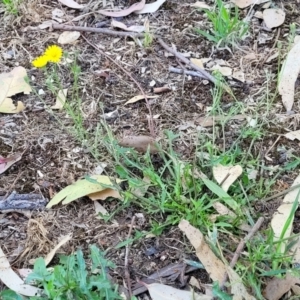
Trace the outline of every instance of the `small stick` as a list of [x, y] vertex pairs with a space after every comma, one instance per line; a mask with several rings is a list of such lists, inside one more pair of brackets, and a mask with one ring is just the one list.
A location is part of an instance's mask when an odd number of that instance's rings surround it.
[[169, 72], [180, 74], [185, 74], [197, 77], [204, 78], [206, 79], [206, 77], [198, 72], [195, 71], [185, 70], [178, 68], [173, 67], [169, 67]]
[[[130, 245], [129, 242], [126, 246], [125, 255], [125, 265], [124, 263], [125, 269], [125, 278], [127, 282], [127, 286], [130, 300], [132, 296], [131, 284], [130, 275], [128, 267], [128, 258], [130, 249]], [[131, 235], [135, 219], [135, 216], [133, 216], [127, 237], [127, 239], [129, 239]]]
[[[243, 250], [246, 243], [248, 241], [251, 239], [261, 226], [264, 220], [264, 218], [262, 217], [260, 217], [255, 224], [252, 229], [246, 236], [245, 238], [241, 240], [237, 248], [231, 261], [229, 266], [232, 268], [235, 266], [240, 255]], [[220, 289], [223, 289], [225, 284], [228, 279], [228, 274], [226, 273], [220, 286]]]
[[144, 37], [144, 34], [140, 33], [132, 32], [126, 32], [116, 31], [104, 28], [85, 27], [79, 26], [74, 26], [59, 24], [53, 24], [52, 27], [54, 29], [68, 31], [72, 31], [89, 32], [100, 33], [117, 36], [130, 37], [136, 38], [137, 37]]
[[268, 154], [274, 147], [281, 137], [281, 135], [279, 135], [276, 140], [273, 144], [267, 151], [264, 156], [266, 157]]
[[208, 80], [214, 83], [214, 84], [218, 84], [217, 80], [210, 74], [206, 71], [202, 69], [196, 65], [191, 62], [190, 60], [183, 56], [183, 55], [167, 45], [161, 38], [158, 38], [158, 41], [161, 45], [164, 48], [169, 52], [176, 56], [176, 57], [187, 65], [191, 66], [193, 69], [197, 71], [201, 74]]
[[287, 194], [292, 191], [296, 189], [299, 189], [300, 188], [300, 184], [296, 184], [298, 185], [291, 186], [290, 188], [273, 195], [256, 201], [259, 202], [264, 202], [269, 201], [271, 200]]

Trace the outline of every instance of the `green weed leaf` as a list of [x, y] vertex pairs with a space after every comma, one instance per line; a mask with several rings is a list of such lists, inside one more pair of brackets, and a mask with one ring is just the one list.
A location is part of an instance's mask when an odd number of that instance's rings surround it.
[[231, 198], [222, 188], [212, 181], [208, 179], [204, 178], [202, 178], [202, 179], [204, 183], [210, 191], [217, 195], [220, 198], [230, 207], [234, 210], [236, 210], [240, 207], [239, 206], [236, 201]]

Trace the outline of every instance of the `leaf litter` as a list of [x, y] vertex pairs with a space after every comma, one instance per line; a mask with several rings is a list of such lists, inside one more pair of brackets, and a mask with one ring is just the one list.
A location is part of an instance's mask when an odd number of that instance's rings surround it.
[[[189, 122], [192, 120], [196, 120], [195, 123], [202, 125], [206, 125], [205, 120], [209, 119], [210, 121], [211, 127], [218, 126], [224, 122], [224, 125], [227, 121], [227, 120], [231, 119], [230, 133], [232, 133], [240, 126], [244, 126], [245, 124], [245, 128], [249, 128], [246, 126], [250, 125], [250, 122], [248, 119], [252, 117], [251, 116], [253, 112], [253, 108], [254, 106], [259, 104], [258, 103], [256, 98], [252, 99], [252, 95], [250, 92], [248, 96], [249, 96], [247, 104], [245, 108], [241, 113], [242, 113], [241, 118], [237, 117], [238, 118], [234, 119], [234, 116], [230, 115], [228, 117], [223, 115], [215, 115], [211, 114], [208, 109], [211, 105], [211, 103], [209, 103], [210, 99], [209, 86], [205, 86], [204, 82], [202, 81], [196, 81], [195, 78], [194, 78], [189, 75], [181, 75], [177, 77], [176, 78], [177, 75], [172, 76], [171, 74], [166, 73], [165, 74], [163, 69], [159, 70], [159, 72], [156, 72], [155, 68], [153, 63], [157, 57], [152, 54], [156, 52], [150, 53], [150, 52], [145, 55], [146, 52], [141, 48], [140, 50], [138, 47], [133, 49], [126, 48], [129, 44], [131, 48], [135, 44], [130, 41], [126, 41], [129, 43], [127, 44], [122, 42], [117, 37], [111, 44], [111, 40], [107, 39], [107, 37], [103, 36], [102, 35], [101, 40], [99, 38], [98, 43], [99, 47], [103, 47], [110, 55], [115, 55], [116, 59], [117, 60], [121, 60], [123, 64], [127, 66], [126, 67], [130, 68], [130, 64], [136, 68], [134, 72], [136, 73], [134, 74], [139, 74], [141, 81], [145, 86], [149, 86], [150, 85], [146, 85], [150, 82], [155, 82], [155, 84], [159, 83], [159, 85], [157, 86], [164, 85], [167, 83], [170, 88], [166, 91], [170, 91], [173, 93], [170, 93], [163, 95], [159, 102], [160, 103], [155, 103], [153, 106], [155, 112], [154, 116], [160, 116], [155, 118], [156, 122], [158, 122], [158, 128], [172, 127], [173, 122], [177, 122], [177, 120], [174, 120], [177, 118], [182, 120], [188, 120]], [[147, 135], [145, 128], [147, 126], [145, 121], [141, 116], [145, 116], [144, 103], [139, 103], [140, 106], [132, 107], [127, 106], [123, 107], [118, 107], [118, 115], [113, 120], [119, 118], [121, 119], [116, 122], [122, 121], [119, 123], [117, 123], [119, 127], [117, 127], [116, 131], [122, 135], [124, 133], [119, 130], [125, 127], [127, 131], [129, 126], [131, 129], [127, 132], [125, 133], [125, 137], [128, 132], [131, 137], [129, 140], [121, 140], [120, 144], [125, 145], [125, 147], [133, 148], [141, 152], [141, 153], [145, 153], [149, 148], [151, 153], [157, 153], [156, 143], [155, 138], [149, 135]], [[59, 147], [59, 156], [63, 155], [62, 156], [62, 160], [60, 162], [54, 154], [50, 159], [51, 164], [55, 166], [54, 167], [52, 171], [55, 175], [55, 176], [50, 179], [50, 186], [52, 185], [51, 189], [53, 189], [54, 184], [55, 185], [55, 189], [62, 192], [63, 191], [62, 186], [66, 185], [67, 184], [65, 183], [70, 184], [70, 182], [74, 182], [74, 177], [76, 178], [80, 178], [86, 172], [85, 168], [91, 168], [91, 169], [95, 166], [91, 164], [90, 158], [85, 160], [84, 156], [84, 152], [80, 152], [78, 155], [70, 149], [75, 149], [71, 147], [70, 148], [70, 143], [60, 140], [61, 143], [65, 143], [63, 147]], [[220, 165], [218, 170], [218, 168], [216, 167], [211, 169], [215, 175], [216, 183], [217, 181], [220, 186], [219, 186], [215, 183], [212, 181], [207, 179], [205, 182], [206, 188], [212, 192], [216, 197], [220, 197], [220, 198], [225, 201], [219, 202], [219, 204], [224, 206], [217, 208], [216, 203], [214, 203], [216, 211], [220, 213], [220, 215], [222, 210], [225, 215], [226, 214], [231, 215], [233, 219], [236, 215], [233, 209], [237, 207], [234, 199], [230, 199], [230, 195], [231, 195], [228, 191], [229, 187], [237, 180], [241, 180], [245, 178], [237, 178], [241, 175], [235, 175], [235, 177], [231, 174], [226, 178], [224, 177], [228, 176], [223, 174], [222, 173]], [[220, 57], [226, 61], [227, 60], [231, 60], [232, 68], [233, 72], [235, 72], [235, 76], [233, 76], [228, 79], [229, 81], [233, 79], [235, 79], [234, 83], [237, 84], [244, 83], [245, 85], [243, 86], [245, 89], [250, 87], [250, 91], [254, 94], [252, 89], [251, 88], [252, 86], [256, 88], [262, 86], [262, 82], [258, 82], [258, 78], [261, 78], [261, 76], [255, 76], [254, 74], [250, 74], [249, 71], [252, 68], [249, 68], [250, 65], [243, 66], [243, 68], [242, 69], [238, 62], [242, 63], [242, 60], [238, 60], [243, 56], [245, 56], [245, 52], [241, 57], [238, 56], [240, 55], [235, 52], [234, 51], [233, 58], [232, 60], [230, 57]], [[105, 183], [103, 186], [104, 189], [94, 194], [87, 194], [88, 191], [93, 190], [93, 189], [88, 188], [86, 191], [85, 189], [88, 184], [91, 183], [95, 184], [95, 180], [97, 181], [96, 179], [91, 177], [86, 177], [88, 178], [84, 179], [88, 181], [81, 185], [82, 191], [83, 189], [85, 193], [84, 195], [78, 191], [76, 193], [76, 189], [75, 187], [73, 191], [72, 188], [66, 192], [64, 197], [58, 201], [58, 203], [64, 200], [71, 201], [72, 201], [79, 198], [83, 196], [87, 196], [98, 195], [93, 199], [105, 199], [106, 197], [112, 197], [117, 200], [117, 191], [118, 190], [114, 189], [114, 186], [110, 184], [113, 182], [109, 182], [108, 187]], [[119, 86], [124, 78], [122, 78], [118, 83], [114, 83], [113, 89], [107, 86], [101, 84], [101, 92], [103, 91], [104, 95], [108, 97], [109, 101], [106, 98], [106, 103], [104, 100], [104, 105], [105, 109], [104, 112], [105, 114], [109, 113], [110, 109], [115, 109], [116, 105], [109, 103], [114, 101], [116, 101], [109, 98], [113, 94], [115, 98], [128, 99], [133, 95], [138, 93], [132, 89], [130, 85], [131, 84], [127, 84], [125, 88], [123, 88], [122, 93], [120, 92], [119, 87]], [[209, 52], [208, 54], [210, 54], [210, 52], [204, 47], [202, 50], [199, 43], [199, 48], [193, 47], [193, 44], [187, 44], [187, 39], [190, 39], [190, 36], [185, 34], [184, 38], [176, 36], [176, 32], [172, 31], [171, 37], [174, 36], [174, 40], [173, 38], [168, 39], [169, 44], [174, 43], [174, 48], [176, 48], [175, 44], [177, 45], [177, 49], [180, 49], [180, 51], [183, 51], [186, 56], [193, 57], [192, 59], [195, 64], [195, 59], [199, 59], [204, 54], [206, 58], [207, 54], [207, 53], [202, 53], [204, 52]], [[193, 19], [197, 13], [195, 13], [195, 15], [190, 14], [192, 10], [188, 10], [187, 7], [191, 8], [189, 3], [188, 7], [183, 4], [182, 7], [180, 3], [179, 2], [175, 9], [176, 11], [177, 9], [181, 13], [180, 17], [186, 22], [187, 26], [182, 23], [182, 25], [178, 20], [176, 16], [177, 12], [177, 10], [174, 16], [175, 23], [181, 31], [181, 29], [186, 27], [184, 31], [189, 28], [190, 20], [188, 19], [192, 18], [194, 23], [200, 21], [197, 19]], [[230, 269], [226, 268], [226, 271], [232, 284], [231, 288], [234, 294], [234, 299], [238, 299], [238, 293], [242, 294], [243, 295], [245, 299], [251, 299], [251, 296], [247, 295], [247, 292], [240, 279], [235, 273], [232, 273]], [[155, 1], [149, 4], [157, 5], [152, 7], [150, 11], [152, 12], [150, 13], [158, 12], [158, 14], [154, 17], [158, 19], [161, 17], [160, 13], [163, 13], [165, 17], [166, 16], [171, 12], [169, 3], [164, 1]], [[262, 10], [262, 16], [263, 14], [267, 15], [268, 10], [267, 12], [268, 7], [262, 7], [264, 6], [260, 5], [266, 1], [247, 1], [237, 0], [235, 1], [239, 6], [244, 7], [250, 7], [249, 9], [253, 9], [252, 8], [255, 4], [255, 8], [263, 9]], [[188, 129], [190, 130], [188, 131], [186, 136], [184, 142], [179, 142], [179, 148], [183, 149], [181, 154], [187, 155], [186, 154], [187, 149], [193, 149], [192, 144], [189, 144], [188, 141], [187, 137], [189, 134], [191, 138], [193, 134], [194, 134], [196, 130], [203, 130], [198, 127], [195, 126]], [[162, 296], [164, 300], [165, 294], [169, 295], [168, 294], [168, 292], [173, 293], [178, 293], [179, 298], [181, 293], [181, 292], [176, 289], [165, 286], [157, 287], [157, 285], [149, 288], [153, 290], [153, 294], [154, 293], [158, 291], [159, 296], [153, 296], [155, 297], [153, 298]], [[94, 127], [91, 125], [94, 119], [95, 117], [97, 120], [98, 116], [94, 107], [96, 107], [91, 105], [90, 109], [91, 115], [87, 114], [89, 108], [86, 104], [88, 103], [83, 103], [83, 107], [82, 108], [84, 112], [86, 117], [86, 121], [90, 124], [90, 128]], [[110, 73], [111, 74], [117, 73], [120, 71], [114, 69], [107, 65], [102, 67], [101, 63], [105, 64], [105, 62], [101, 60], [101, 62], [97, 60], [97, 56], [95, 59], [95, 54], [91, 55], [93, 56], [89, 56], [86, 54], [90, 54], [88, 52], [84, 53], [84, 50], [82, 55], [86, 55], [87, 58], [86, 61], [91, 61], [89, 62], [94, 63], [95, 66], [101, 65], [100, 68], [104, 69], [111, 68]], [[268, 60], [274, 52], [270, 51], [269, 52], [268, 46], [262, 46], [258, 44], [258, 48], [256, 50], [255, 57], [251, 59], [258, 60], [266, 54], [264, 53], [270, 53], [270, 55], [266, 62], [272, 64], [272, 60]], [[70, 8], [77, 9], [82, 9], [87, 6], [85, 5], [81, 5], [74, 1], [62, 0], [60, 2]], [[45, 164], [46, 168], [45, 170], [44, 167], [43, 163], [40, 164], [41, 171], [37, 169], [37, 171], [38, 176], [49, 176], [49, 172], [47, 173], [50, 169], [47, 163]], [[287, 280], [283, 279], [280, 284], [283, 288], [284, 292], [281, 292], [281, 296], [282, 295], [290, 290], [292, 288], [288, 285], [292, 284], [285, 282], [289, 280], [292, 282], [294, 281], [290, 280], [287, 276]], [[93, 204], [89, 203], [88, 205], [85, 205], [84, 201], [81, 201], [80, 204], [77, 203], [73, 205], [76, 205], [77, 209], [79, 208], [79, 214], [84, 214], [85, 209], [91, 207], [89, 206]], [[286, 94], [292, 90], [295, 94], [294, 90], [298, 88], [294, 84], [293, 86], [289, 85], [292, 84], [288, 78], [286, 81], [287, 82], [287, 86], [285, 86], [285, 89], [284, 93], [286, 93]], [[76, 45], [72, 42], [67, 46], [71, 47], [68, 49], [75, 50], [75, 46], [78, 47], [83, 47], [85, 46], [81, 44], [82, 37], [79, 37], [76, 41]], [[24, 110], [25, 106], [20, 107], [16, 109], [11, 106], [10, 106], [15, 100], [11, 99], [11, 100], [11, 102], [6, 106], [8, 106], [7, 113], [8, 111], [15, 112], [19, 112], [22, 110]], [[32, 157], [31, 159], [36, 161], [41, 162], [41, 155], [35, 148], [35, 153], [30, 153], [30, 157]], [[142, 197], [146, 195], [146, 197], [149, 190], [149, 186], [147, 180], [145, 183], [145, 189], [137, 190], [137, 195], [140, 191], [140, 194]], [[73, 208], [73, 206], [69, 206], [67, 211], [70, 218], [71, 219], [76, 216], [77, 217]], [[37, 136], [31, 136], [28, 132], [24, 132], [24, 136], [28, 139], [29, 139], [29, 141], [33, 146], [33, 142], [36, 137]], [[294, 104], [294, 98], [291, 102], [291, 100], [287, 101], [283, 101], [288, 107], [287, 111], [290, 112]], [[35, 103], [36, 102], [29, 103], [30, 105], [29, 104], [30, 109], [35, 109], [35, 105], [38, 112], [39, 113], [41, 112], [39, 111], [40, 107], [38, 101]], [[78, 14], [83, 13], [83, 12], [77, 10], [76, 13], [76, 17], [72, 20], [76, 21], [76, 20], [80, 21], [80, 18], [85, 19], [84, 14], [78, 16]], [[130, 61], [130, 57], [127, 53], [134, 53], [133, 57], [139, 58], [141, 60], [137, 63], [132, 61]], [[157, 25], [154, 19], [149, 14], [150, 24], [150, 29], [154, 29], [153, 28], [152, 26], [156, 27]], [[94, 93], [89, 90], [89, 89], [88, 85], [86, 85], [85, 92], [88, 100], [89, 98]], [[21, 97], [27, 107], [27, 103], [25, 101], [26, 98], [28, 93], [24, 92], [25, 91], [21, 91], [15, 94], [17, 94], [19, 94], [23, 92], [26, 94]], [[192, 291], [181, 291], [184, 293], [182, 294], [183, 300], [186, 295], [191, 296]], [[295, 130], [298, 129], [294, 126], [294, 130], [291, 130], [292, 129], [292, 125], [288, 124], [288, 130], [291, 132], [295, 132], [295, 136], [296, 135], [296, 131]], [[146, 64], [145, 63], [146, 67], [142, 65], [143, 60], [145, 57], [149, 58], [149, 64]], [[105, 9], [110, 9], [110, 1], [106, 2], [104, 3], [103, 4], [103, 9], [105, 5]], [[268, 25], [268, 21], [266, 20], [265, 20], [268, 27], [273, 28], [277, 26], [281, 26], [279, 23], [275, 24]], [[108, 237], [102, 235], [101, 242], [104, 246]], [[14, 144], [10, 141], [13, 141], [13, 139], [6, 138], [5, 140], [7, 144], [6, 145], [12, 145]], [[275, 32], [271, 32], [265, 34], [267, 38], [273, 39], [272, 38], [272, 33], [274, 33]], [[245, 94], [241, 93], [238, 101], [243, 101], [245, 96]], [[221, 106], [224, 105], [224, 107], [228, 104], [226, 99], [224, 98], [222, 101]], [[195, 96], [199, 105], [200, 106], [193, 106], [193, 102], [195, 98]], [[170, 63], [174, 64], [174, 61], [170, 62], [172, 61], [165, 60], [163, 65], [166, 65]], [[84, 225], [77, 221], [77, 223], [74, 229], [76, 231], [77, 226], [79, 227]], [[93, 80], [87, 74], [87, 82], [92, 83]], [[126, 121], [122, 119], [124, 115], [128, 116], [128, 114], [131, 118], [130, 120], [129, 117]], [[69, 242], [72, 246], [70, 247], [74, 247], [75, 240], [70, 240]], [[68, 15], [70, 14], [74, 14], [74, 10], [71, 10], [67, 9]], [[63, 16], [55, 15], [55, 18], [59, 19], [59, 18], [63, 19]], [[140, 255], [133, 255], [133, 258], [134, 256], [136, 260], [138, 260]], [[100, 81], [101, 80], [97, 79], [97, 85], [94, 85], [98, 87], [99, 87]], [[134, 14], [128, 14], [129, 18], [134, 18]], [[248, 121], [246, 125], [246, 122], [241, 122], [239, 121], [244, 119], [247, 119]], [[271, 297], [279, 297], [279, 291], [276, 295], [276, 293]], [[138, 22], [132, 22], [127, 23], [126, 21], [126, 24], [138, 24]], [[42, 28], [46, 29], [46, 27], [50, 24], [46, 23]], [[163, 8], [160, 12], [159, 9], [165, 2], [165, 4]], [[47, 147], [46, 148], [44, 147], [43, 149], [47, 149], [47, 154], [51, 153]], [[275, 162], [274, 155], [275, 152], [271, 151], [274, 156], [272, 158], [273, 162]], [[58, 218], [60, 218], [60, 222], [64, 223], [63, 218], [62, 219], [59, 215]], [[147, 262], [143, 257], [143, 264], [144, 264], [148, 263]], [[49, 37], [53, 32], [51, 33], [47, 32], [47, 36]], [[54, 131], [52, 127], [51, 127], [53, 131], [53, 135], [56, 135], [56, 131]], [[161, 259], [160, 265], [163, 260], [164, 255], [163, 256], [162, 254]], [[65, 152], [60, 149], [67, 149], [69, 148], [69, 151], [67, 150]], [[199, 1], [198, 3], [199, 7], [203, 6], [205, 4], [199, 4]], [[32, 77], [38, 77], [36, 72]], [[47, 120], [46, 125], [47, 125], [52, 123]], [[54, 145], [50, 143], [49, 145], [55, 149]], [[139, 120], [138, 122], [131, 124], [131, 122], [137, 121], [135, 120]], [[208, 132], [203, 133], [205, 134], [209, 134], [212, 132], [210, 131]], [[8, 156], [5, 151], [4, 153], [3, 151], [3, 155]], [[141, 118], [138, 118], [134, 119], [136, 115], [140, 117]], [[260, 52], [263, 48], [266, 52]], [[84, 68], [86, 67], [83, 62], [82, 67]], [[68, 86], [69, 82], [66, 85], [64, 81], [64, 86]], [[203, 237], [201, 237], [200, 241], [203, 242]], [[159, 107], [159, 111], [158, 109], [157, 111], [155, 106]], [[41, 114], [42, 118], [46, 116], [43, 114]], [[26, 30], [30, 30], [29, 27], [24, 29]], [[58, 37], [58, 33], [55, 33], [55, 36]], [[153, 187], [154, 186], [151, 186], [150, 191], [151, 192]], [[141, 9], [144, 9], [148, 4], [147, 4]], [[51, 15], [51, 11], [48, 12], [50, 12], [47, 17]], [[84, 22], [89, 22], [86, 18]], [[249, 52], [253, 51], [253, 49], [249, 49]], [[218, 55], [216, 51], [213, 55]], [[16, 95], [14, 94], [15, 95], [7, 96], [4, 97], [10, 97]], [[180, 98], [182, 102], [179, 102], [178, 98]], [[105, 206], [109, 204], [103, 202]], [[65, 214], [64, 219], [68, 219]], [[150, 65], [152, 66], [149, 71], [149, 65]], [[90, 88], [95, 90], [96, 91], [97, 90], [93, 87]], [[189, 103], [185, 106], [182, 104], [187, 103]], [[112, 121], [108, 119], [107, 122], [112, 122]], [[287, 147], [292, 145], [290, 142]], [[174, 119], [168, 117], [171, 115]], [[111, 196], [107, 196], [106, 192], [109, 192], [107, 193]], [[165, 33], [168, 38], [168, 34], [167, 32]], [[149, 74], [148, 76], [149, 72], [150, 71], [151, 73], [151, 77]], [[168, 17], [165, 19], [167, 23]], [[254, 26], [256, 26], [255, 22], [257, 21], [254, 21]], [[3, 70], [3, 72], [7, 72], [7, 70]], [[88, 220], [87, 214], [86, 216], [86, 220]], [[176, 247], [180, 247], [177, 243]], [[187, 14], [190, 17], [186, 18]], [[280, 40], [283, 37], [279, 36]], [[21, 48], [20, 52], [24, 51]], [[247, 70], [243, 73], [242, 70]], [[6, 176], [6, 174], [5, 174], [1, 177], [4, 178], [4, 175]], [[274, 281], [278, 280], [275, 277]], [[269, 67], [265, 65], [263, 65], [267, 68]], [[66, 73], [66, 78], [68, 78], [68, 76]], [[103, 113], [103, 111], [101, 111], [101, 116]], [[210, 130], [207, 126], [206, 128], [208, 130]], [[185, 84], [181, 85], [183, 81], [184, 83]], [[10, 100], [2, 100], [5, 101], [10, 101]], [[246, 9], [245, 12], [249, 12]], [[46, 31], [42, 32], [46, 34]], [[137, 45], [139, 42], [141, 41], [137, 41]], [[32, 133], [35, 130], [31, 130]], [[60, 136], [58, 136], [58, 139], [60, 139]], [[268, 142], [272, 142], [270, 139]], [[276, 151], [276, 147], [273, 150]], [[229, 171], [225, 170], [225, 173]], [[30, 179], [30, 176], [26, 177]], [[227, 190], [228, 194], [225, 194]], [[53, 201], [51, 205], [55, 205], [53, 203]], [[135, 252], [135, 249], [131, 250]], [[106, 179], [103, 181], [107, 182]], [[169, 258], [168, 257], [166, 262], [167, 262]], [[126, 59], [123, 61], [124, 57]], [[139, 68], [141, 66], [141, 71]], [[289, 99], [293, 98], [295, 97], [289, 97], [291, 98]], [[290, 123], [294, 125], [295, 123]], [[37, 126], [36, 128], [41, 128]], [[166, 126], [164, 127], [159, 127], [161, 126]], [[94, 203], [99, 203], [95, 201]], [[61, 210], [65, 209], [67, 208], [61, 208], [63, 209]], [[284, 287], [289, 286], [289, 288]], [[274, 19], [275, 21], [279, 21]], [[133, 21], [137, 21], [139, 20], [135, 20]], [[124, 51], [128, 50], [128, 52]], [[140, 66], [139, 64], [140, 62], [141, 64]], [[296, 76], [298, 75], [294, 75], [292, 76]], [[285, 85], [285, 83], [281, 84]], [[183, 91], [185, 92], [183, 95]], [[175, 114], [176, 118], [174, 118]], [[175, 123], [176, 125], [179, 123]], [[42, 136], [43, 132], [41, 132]], [[184, 137], [185, 133], [183, 133]], [[186, 150], [185, 148], [184, 146], [186, 146]], [[30, 168], [32, 169], [32, 165]], [[68, 178], [67, 180], [66, 182], [66, 178]], [[252, 179], [250, 180], [254, 180], [256, 179]], [[74, 185], [76, 186], [76, 182]], [[49, 187], [49, 191], [50, 193], [50, 189]], [[1, 218], [0, 216], [0, 220], [1, 222]], [[236, 284], [232, 283], [236, 282]], [[193, 9], [195, 10], [194, 6]], [[241, 81], [238, 83], [236, 82]], [[178, 94], [181, 93], [182, 91], [182, 94]], [[31, 118], [31, 114], [30, 117], [28, 118]], [[285, 137], [289, 138], [288, 136]], [[270, 168], [273, 167], [272, 165]], [[143, 271], [146, 273], [148, 272]], [[32, 51], [31, 48], [30, 51]], [[157, 51], [157, 49], [154, 50]], [[122, 53], [122, 55], [119, 54]], [[224, 56], [226, 56], [225, 53]], [[159, 58], [162, 59], [162, 57]], [[40, 80], [39, 77], [38, 80]], [[259, 175], [262, 176], [262, 174]], [[204, 257], [203, 260], [205, 260]], [[80, 2], [82, 1], [77, 1]], [[79, 25], [81, 24], [76, 24]], [[170, 29], [171, 31], [171, 26]], [[273, 29], [276, 30], [278, 29]], [[274, 36], [273, 38], [274, 41]], [[8, 57], [10, 56], [5, 56]], [[201, 126], [204, 127], [206, 126]], [[27, 160], [27, 155], [26, 158]], [[43, 160], [46, 161], [48, 160]], [[21, 185], [16, 185], [19, 186]], [[94, 218], [94, 213], [93, 216]], [[147, 215], [146, 218], [147, 220]], [[97, 235], [96, 233], [95, 236]], [[180, 236], [179, 239], [181, 238]], [[149, 286], [152, 284], [148, 285]], [[272, 286], [271, 289], [272, 291]]]

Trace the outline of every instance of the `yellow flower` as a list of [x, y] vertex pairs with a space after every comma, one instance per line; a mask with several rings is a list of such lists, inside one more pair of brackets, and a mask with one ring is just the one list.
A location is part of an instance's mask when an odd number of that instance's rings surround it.
[[63, 51], [61, 50], [63, 49], [56, 45], [51, 45], [45, 50], [44, 55], [45, 56], [47, 57], [48, 61], [55, 63], [58, 63], [61, 59]]
[[47, 65], [48, 61], [48, 58], [44, 55], [38, 57], [32, 61], [32, 65], [37, 68], [41, 68]]

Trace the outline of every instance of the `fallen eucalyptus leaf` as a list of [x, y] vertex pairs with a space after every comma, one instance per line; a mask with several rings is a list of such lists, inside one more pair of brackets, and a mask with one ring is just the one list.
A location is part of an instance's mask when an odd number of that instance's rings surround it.
[[59, 92], [58, 92], [55, 105], [51, 106], [51, 109], [56, 109], [60, 110], [62, 109], [64, 105], [66, 100], [67, 94], [68, 89], [63, 89], [65, 90], [59, 90]]
[[[62, 204], [67, 204], [79, 198], [98, 192], [103, 191], [107, 189], [114, 189], [113, 183], [108, 176], [100, 175], [94, 175], [89, 178], [80, 180], [68, 186], [55, 195], [47, 205], [46, 208], [50, 208], [54, 205], [59, 204], [62, 200]], [[117, 184], [123, 181], [119, 179], [115, 179]]]
[[142, 1], [135, 3], [128, 8], [123, 10], [117, 11], [110, 11], [102, 10], [96, 11], [99, 13], [106, 16], [117, 17], [121, 17], [126, 16], [132, 13], [133, 12], [138, 11], [143, 9], [145, 5], [145, 0], [142, 0]]
[[300, 69], [300, 61], [299, 57], [300, 49], [300, 43], [296, 43], [291, 49], [287, 55], [285, 62], [282, 65], [281, 73], [279, 77], [280, 79], [278, 87], [279, 92], [282, 97], [283, 104], [289, 113], [292, 109], [294, 101], [295, 87], [295, 83], [298, 77]]
[[160, 7], [166, 0], [156, 0], [158, 1], [149, 4], [145, 4], [143, 9], [142, 9], [134, 12], [137, 14], [153, 13], [157, 11]]
[[[145, 95], [138, 95], [131, 98], [131, 99], [127, 101], [124, 105], [131, 104], [139, 101], [145, 99]], [[147, 98], [157, 98], [160, 96], [155, 95], [157, 96], [148, 96], [146, 95]]]
[[66, 235], [65, 236], [61, 238], [60, 242], [47, 254], [44, 260], [45, 260], [45, 265], [47, 266], [52, 260], [58, 249], [66, 243], [71, 240], [72, 236], [71, 232], [70, 234]]
[[148, 289], [149, 292], [152, 299], [153, 300], [170, 300], [168, 299], [177, 300], [210, 300], [213, 299], [209, 296], [202, 294], [196, 294], [195, 292], [191, 291], [187, 291], [176, 289], [172, 287], [162, 284], [157, 283], [153, 283], [151, 284], [144, 284]]
[[149, 146], [150, 150], [150, 153], [156, 153], [159, 151], [158, 150], [155, 144], [155, 139], [149, 136], [139, 135], [141, 136], [129, 136], [122, 138], [119, 142], [120, 145], [124, 147], [133, 148], [139, 152], [145, 153], [148, 149]]
[[61, 44], [72, 44], [77, 40], [78, 40], [81, 34], [77, 31], [63, 31], [65, 32], [61, 33], [58, 39], [58, 43]]
[[13, 271], [8, 260], [0, 247], [0, 280], [5, 286], [19, 294], [26, 296], [35, 296], [39, 294], [41, 294], [41, 290], [33, 286], [24, 283], [24, 281]]
[[278, 27], [284, 23], [285, 19], [285, 13], [282, 9], [276, 8], [271, 8], [269, 9], [265, 9], [263, 12], [263, 19], [266, 24], [267, 27], [270, 28]]
[[81, 9], [85, 7], [84, 5], [81, 5], [76, 2], [73, 0], [59, 0], [60, 2], [66, 6], [67, 6], [71, 8], [77, 9]]

